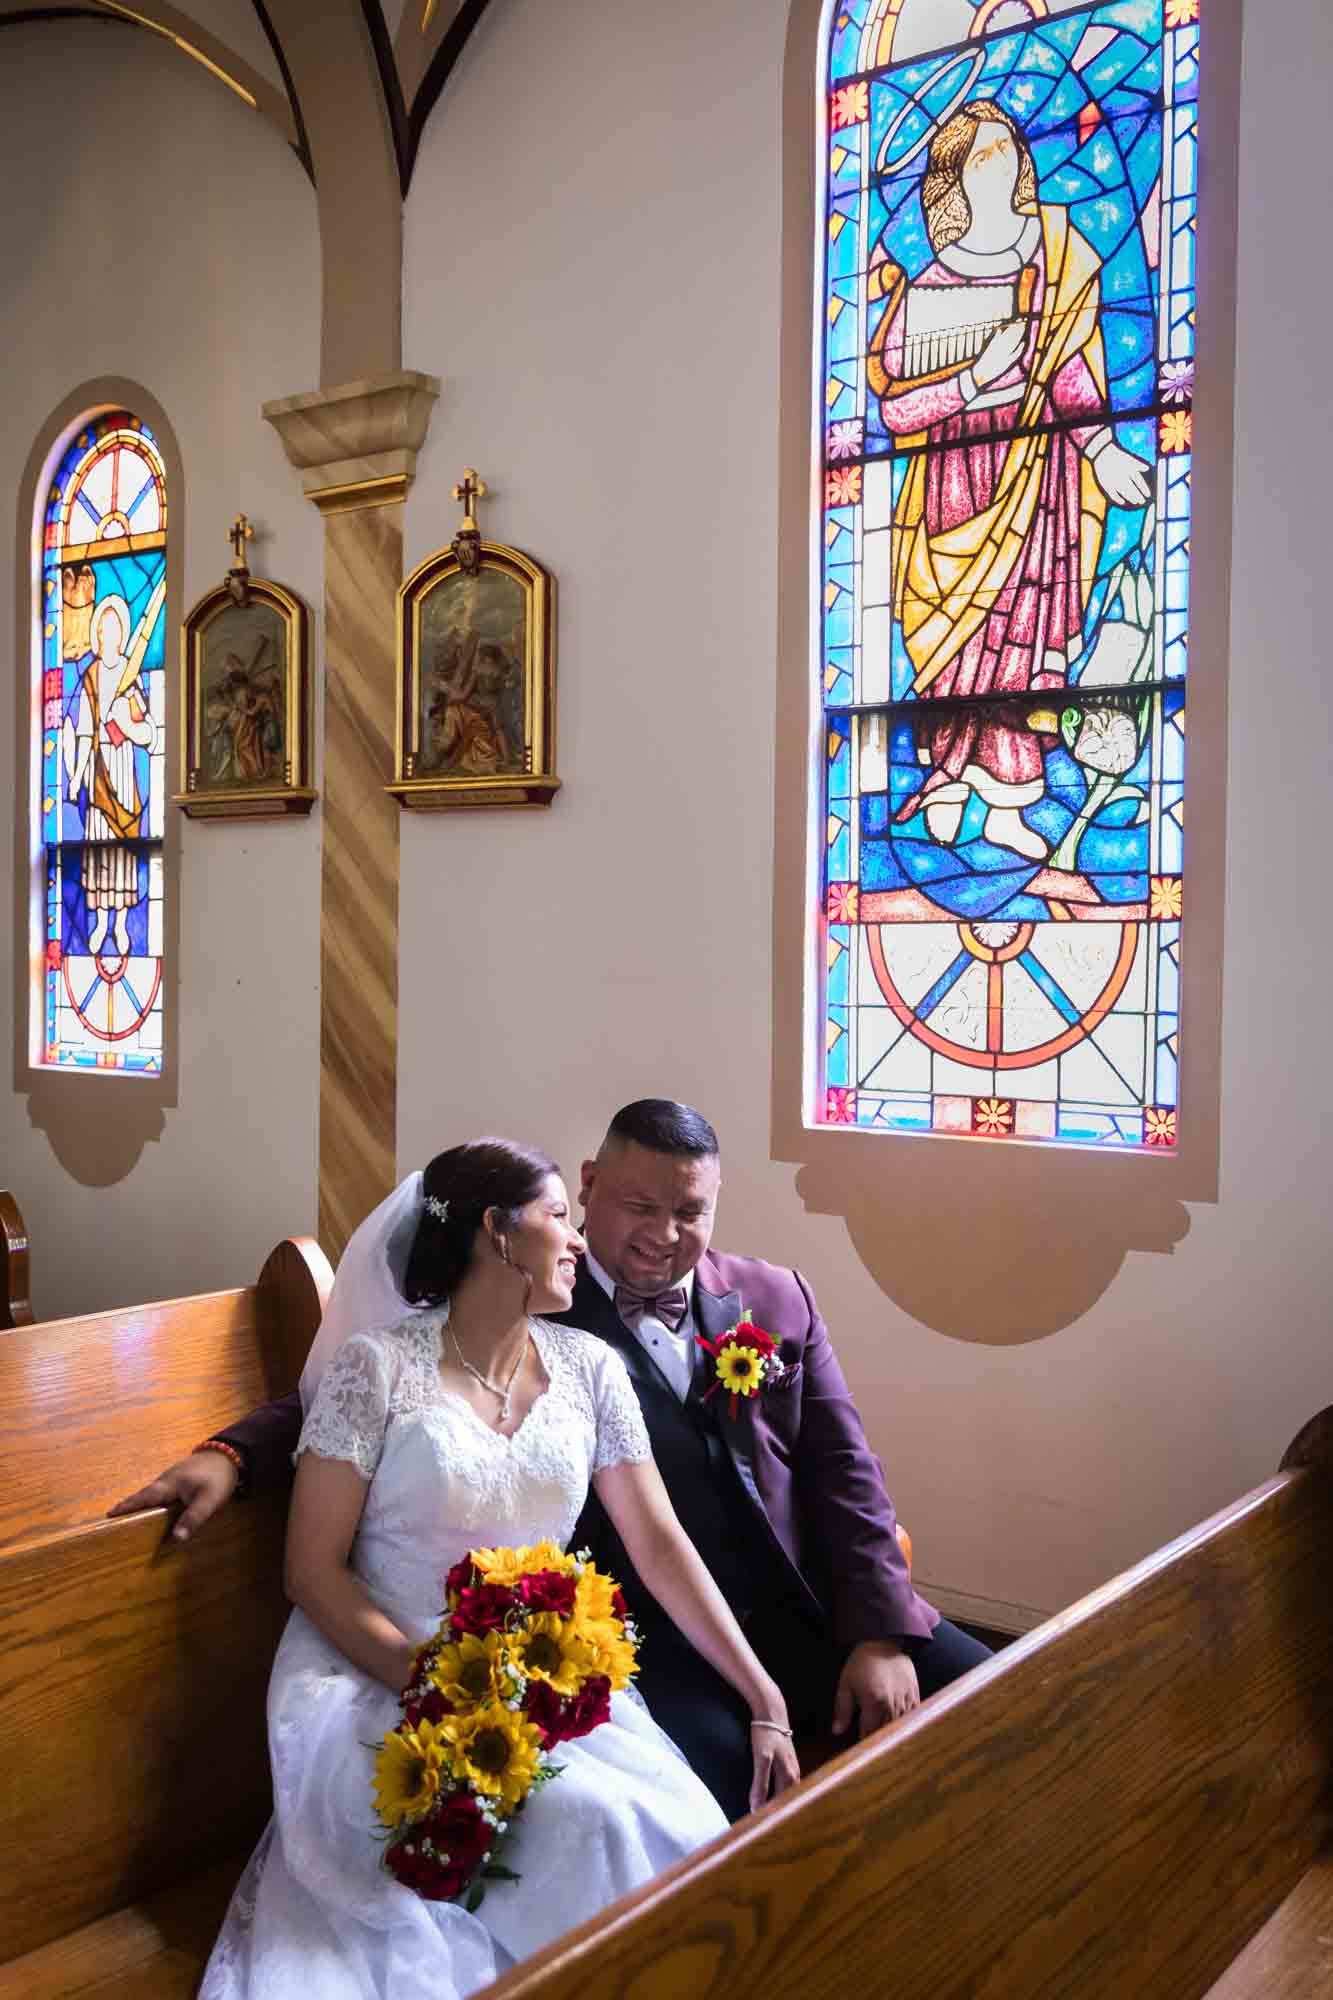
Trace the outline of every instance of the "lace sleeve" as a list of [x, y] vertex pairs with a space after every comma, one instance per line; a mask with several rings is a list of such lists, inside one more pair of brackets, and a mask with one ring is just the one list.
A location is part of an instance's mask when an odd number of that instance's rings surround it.
[[592, 1472], [596, 1473], [621, 1463], [642, 1463], [652, 1459], [651, 1447], [643, 1415], [623, 1360], [612, 1348], [603, 1346], [597, 1358], [597, 1373], [593, 1385], [596, 1416], [596, 1441]]
[[320, 1457], [350, 1462], [365, 1481], [371, 1481], [378, 1466], [387, 1426], [394, 1368], [392, 1358], [382, 1342], [365, 1333], [348, 1339], [333, 1356], [322, 1377], [313, 1404], [302, 1428], [296, 1456], [308, 1450]]

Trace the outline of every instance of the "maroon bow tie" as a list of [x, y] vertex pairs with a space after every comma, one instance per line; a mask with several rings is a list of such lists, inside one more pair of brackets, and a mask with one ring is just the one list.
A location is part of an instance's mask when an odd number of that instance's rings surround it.
[[688, 1312], [688, 1300], [685, 1288], [680, 1284], [657, 1295], [644, 1296], [618, 1284], [614, 1292], [614, 1306], [623, 1323], [633, 1332], [637, 1332], [641, 1321], [646, 1315], [656, 1318], [674, 1332], [678, 1329]]

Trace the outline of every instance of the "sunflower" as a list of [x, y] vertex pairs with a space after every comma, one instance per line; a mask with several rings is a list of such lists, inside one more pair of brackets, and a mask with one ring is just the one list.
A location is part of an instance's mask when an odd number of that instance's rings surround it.
[[525, 1573], [544, 1570], [572, 1573], [577, 1570], [577, 1562], [549, 1540], [544, 1540], [535, 1545], [513, 1548], [483, 1548], [473, 1551], [473, 1560], [488, 1584], [511, 1586]]
[[547, 1681], [558, 1693], [566, 1695], [577, 1693], [589, 1675], [600, 1670], [593, 1664], [593, 1649], [573, 1619], [564, 1619], [553, 1613], [540, 1613], [531, 1617], [524, 1627], [507, 1636], [509, 1656], [518, 1670], [527, 1678]]
[[422, 1817], [434, 1803], [440, 1788], [447, 1748], [442, 1727], [424, 1719], [414, 1727], [403, 1725], [387, 1734], [375, 1760], [375, 1805], [381, 1821], [390, 1829]]
[[757, 1393], [762, 1383], [764, 1368], [763, 1359], [754, 1347], [732, 1340], [721, 1348], [717, 1356], [717, 1378], [722, 1387], [732, 1394], [749, 1396]]
[[608, 1626], [593, 1627], [587, 1643], [592, 1663], [589, 1669], [590, 1674], [607, 1676], [613, 1689], [622, 1689], [628, 1686], [631, 1676], [638, 1671], [635, 1647], [619, 1630]]
[[467, 1632], [459, 1641], [441, 1646], [431, 1663], [429, 1678], [455, 1710], [465, 1712], [493, 1699], [504, 1699], [510, 1691], [510, 1677], [505, 1670], [507, 1663], [504, 1641], [500, 1633], [492, 1631], [481, 1637]]
[[440, 1727], [446, 1740], [453, 1776], [471, 1784], [477, 1792], [502, 1801], [506, 1807], [515, 1808], [526, 1796], [539, 1772], [540, 1732], [519, 1712], [513, 1711], [496, 1700], [465, 1715], [447, 1718]]
[[617, 1618], [614, 1601], [617, 1587], [614, 1580], [589, 1563], [585, 1565], [576, 1587], [573, 1621], [581, 1635], [590, 1636], [597, 1628], [610, 1627]]

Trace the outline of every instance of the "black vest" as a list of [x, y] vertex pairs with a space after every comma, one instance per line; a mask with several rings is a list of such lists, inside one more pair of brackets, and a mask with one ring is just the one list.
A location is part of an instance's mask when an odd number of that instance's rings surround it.
[[[774, 1548], [774, 1538], [760, 1509], [742, 1483], [721, 1426], [728, 1421], [722, 1395], [706, 1399], [708, 1357], [699, 1349], [693, 1380], [684, 1403], [633, 1333], [624, 1327], [610, 1299], [586, 1269], [580, 1270], [572, 1308], [554, 1319], [598, 1334], [616, 1348], [626, 1363], [644, 1415], [654, 1456], [681, 1524], [736, 1615], [743, 1620], [759, 1606], [787, 1593], [786, 1564]], [[634, 1570], [618, 1534], [594, 1493], [590, 1494], [569, 1543], [572, 1549], [589, 1548], [597, 1565], [620, 1581], [630, 1612], [647, 1633], [667, 1617]]]

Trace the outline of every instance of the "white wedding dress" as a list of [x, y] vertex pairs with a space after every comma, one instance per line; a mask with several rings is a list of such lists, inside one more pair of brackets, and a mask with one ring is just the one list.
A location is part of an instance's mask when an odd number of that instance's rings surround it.
[[[277, 1653], [267, 1701], [275, 1812], [234, 1896], [200, 1991], [200, 2000], [459, 2000], [727, 1827], [722, 1811], [636, 1696], [615, 1693], [608, 1722], [556, 1751], [562, 1775], [530, 1797], [504, 1858], [522, 1879], [489, 1883], [479, 1912], [421, 1899], [384, 1870], [372, 1797], [375, 1748], [400, 1715], [396, 1696], [352, 1665], [299, 1610], [294, 1610]], [[373, 1598], [412, 1639], [425, 1639], [440, 1624], [446, 1572], [470, 1547], [568, 1541], [595, 1471], [651, 1456], [643, 1418], [620, 1356], [592, 1335], [535, 1321], [531, 1330], [550, 1384], [511, 1438], [495, 1432], [439, 1381], [441, 1311], [348, 1339], [328, 1365], [301, 1434], [300, 1449], [353, 1463], [371, 1485], [350, 1561]]]

